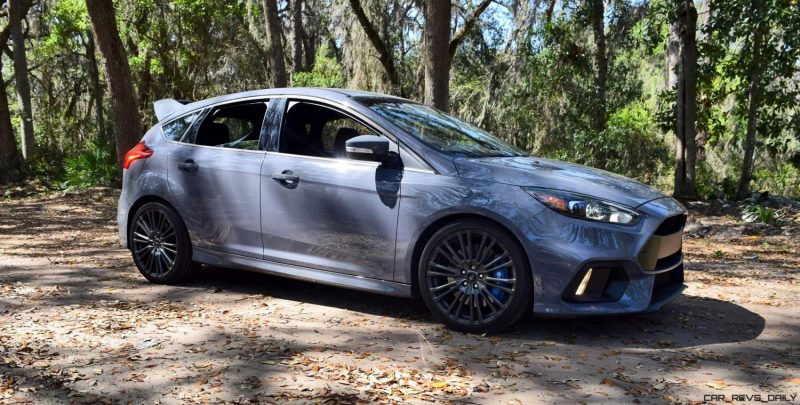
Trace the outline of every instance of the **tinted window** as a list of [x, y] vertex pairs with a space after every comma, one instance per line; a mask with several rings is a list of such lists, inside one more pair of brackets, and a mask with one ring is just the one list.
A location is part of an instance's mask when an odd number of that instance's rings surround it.
[[167, 139], [174, 141], [180, 141], [186, 132], [187, 130], [200, 114], [197, 112], [179, 118], [162, 126], [162, 132]]
[[228, 147], [235, 147], [241, 149], [249, 149], [254, 150], [258, 149], [258, 134], [255, 133], [255, 129], [256, 122], [247, 119], [232, 117], [216, 117], [213, 123], [227, 127], [228, 136], [227, 141], [217, 146]]
[[254, 150], [258, 150], [261, 129], [267, 107], [267, 102], [260, 101], [247, 103], [222, 106], [215, 109], [206, 117], [198, 129], [193, 142], [198, 145]]
[[[356, 121], [348, 117], [331, 120], [325, 123], [322, 129], [322, 143], [326, 152], [331, 153], [335, 153], [336, 139], [337, 135], [349, 130], [349, 134], [354, 136], [374, 133], [374, 131], [370, 131], [368, 128]], [[348, 139], [353, 136], [343, 136]]]
[[348, 116], [334, 109], [315, 103], [293, 101], [289, 103], [285, 114], [280, 137], [279, 151], [285, 153], [310, 156], [341, 158], [346, 158], [345, 144], [347, 140], [356, 136], [377, 133], [364, 125]]
[[459, 157], [521, 156], [527, 155], [514, 147], [480, 129], [457, 118], [427, 106], [415, 103], [384, 99], [372, 99], [366, 98], [358, 100], [377, 113], [386, 118], [413, 136], [436, 150]]

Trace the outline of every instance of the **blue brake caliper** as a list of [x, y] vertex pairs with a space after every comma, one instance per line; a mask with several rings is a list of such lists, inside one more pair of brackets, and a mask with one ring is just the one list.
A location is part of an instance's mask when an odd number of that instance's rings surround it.
[[[501, 302], [506, 296], [506, 292], [501, 289], [497, 287], [491, 287], [490, 290], [491, 294]], [[508, 270], [504, 268], [496, 271], [492, 273], [493, 278], [500, 279], [508, 279]], [[505, 286], [505, 283], [499, 281], [498, 284]]]

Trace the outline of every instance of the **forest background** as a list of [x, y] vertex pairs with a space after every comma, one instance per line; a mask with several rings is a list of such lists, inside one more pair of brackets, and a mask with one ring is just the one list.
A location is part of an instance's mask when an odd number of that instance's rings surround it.
[[151, 103], [162, 98], [197, 100], [227, 93], [269, 87], [298, 86], [343, 87], [393, 94], [424, 102], [463, 118], [533, 154], [576, 162], [635, 178], [686, 200], [714, 198], [741, 199], [758, 190], [800, 199], [800, 3], [796, 0], [452, 0], [249, 0], [227, 1], [189, 0], [3, 0], [0, 10], [0, 182], [37, 182], [66, 189], [118, 183], [118, 160], [156, 122]]

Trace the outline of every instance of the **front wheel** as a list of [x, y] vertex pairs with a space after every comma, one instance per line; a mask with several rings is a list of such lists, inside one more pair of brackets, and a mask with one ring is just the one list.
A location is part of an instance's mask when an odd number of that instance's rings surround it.
[[132, 220], [129, 232], [129, 237], [132, 255], [135, 263], [141, 274], [151, 282], [162, 284], [170, 284], [177, 283], [187, 280], [199, 266], [192, 261], [192, 248], [188, 233], [182, 220], [175, 210], [165, 204], [157, 202], [145, 204], [137, 210]]
[[453, 329], [473, 333], [496, 332], [516, 322], [530, 307], [532, 299], [532, 287], [530, 269], [522, 247], [508, 231], [489, 221], [477, 219], [456, 220], [438, 230], [429, 240], [422, 253], [418, 274], [421, 294], [427, 306], [435, 317]]

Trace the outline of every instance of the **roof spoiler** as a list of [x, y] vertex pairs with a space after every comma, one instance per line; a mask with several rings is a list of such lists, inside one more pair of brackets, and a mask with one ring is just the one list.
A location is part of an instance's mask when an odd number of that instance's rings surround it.
[[154, 102], [154, 108], [157, 119], [160, 121], [167, 117], [171, 115], [178, 110], [184, 105], [189, 103], [189, 101], [182, 100], [166, 99], [162, 99]]

